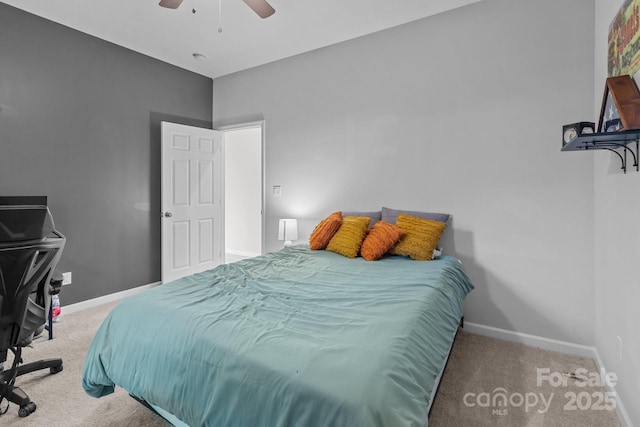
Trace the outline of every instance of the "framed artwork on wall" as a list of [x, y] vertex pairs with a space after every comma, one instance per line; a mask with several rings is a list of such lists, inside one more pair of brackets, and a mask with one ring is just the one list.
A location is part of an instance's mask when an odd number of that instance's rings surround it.
[[621, 76], [611, 77], [607, 78], [604, 91], [598, 125], [598, 132], [613, 132], [623, 130], [640, 129], [640, 93], [632, 77], [626, 74]]
[[633, 76], [640, 68], [640, 0], [625, 0], [619, 10], [614, 17], [609, 27], [608, 42], [608, 76], [614, 76], [626, 74]]

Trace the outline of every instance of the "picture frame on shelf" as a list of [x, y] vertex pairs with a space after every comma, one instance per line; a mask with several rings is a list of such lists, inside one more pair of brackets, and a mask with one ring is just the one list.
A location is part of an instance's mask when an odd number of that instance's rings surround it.
[[640, 129], [640, 93], [632, 77], [627, 75], [606, 78], [606, 80], [598, 124], [598, 132], [602, 133], [619, 131], [623, 130]]

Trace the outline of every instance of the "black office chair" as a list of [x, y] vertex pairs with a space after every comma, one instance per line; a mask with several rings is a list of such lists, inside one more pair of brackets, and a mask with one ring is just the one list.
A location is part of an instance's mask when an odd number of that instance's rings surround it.
[[[0, 370], [0, 404], [4, 398], [20, 406], [19, 416], [24, 418], [36, 410], [36, 406], [22, 390], [14, 385], [17, 376], [47, 368], [54, 374], [62, 370], [62, 359], [47, 359], [22, 365], [22, 348], [29, 345], [33, 338], [43, 332], [47, 320], [53, 291], [50, 282], [56, 265], [59, 260], [66, 241], [65, 237], [55, 229], [52, 217], [46, 206], [0, 206], [0, 367], [6, 361], [9, 349], [14, 353], [14, 362], [9, 370]], [[8, 410], [7, 406], [0, 415]]]

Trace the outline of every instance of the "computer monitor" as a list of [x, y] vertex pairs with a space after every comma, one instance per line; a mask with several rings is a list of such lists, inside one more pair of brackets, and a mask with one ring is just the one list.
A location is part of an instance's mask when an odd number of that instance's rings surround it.
[[0, 205], [30, 205], [47, 206], [47, 196], [0, 196]]

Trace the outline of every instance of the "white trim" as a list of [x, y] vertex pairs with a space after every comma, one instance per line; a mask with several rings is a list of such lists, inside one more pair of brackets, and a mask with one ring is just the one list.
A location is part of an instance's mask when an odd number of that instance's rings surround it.
[[[593, 359], [599, 371], [605, 368], [597, 348], [593, 346], [588, 346], [522, 333], [464, 321], [463, 331], [511, 342], [513, 342], [557, 352], [578, 356]], [[617, 392], [615, 387], [607, 386], [608, 391], [613, 392], [617, 399], [616, 411], [619, 419], [623, 427], [633, 427], [633, 424], [621, 400], [621, 396]]]
[[264, 119], [258, 120], [246, 122], [241, 123], [231, 124], [215, 127], [214, 130], [223, 131], [221, 132], [232, 130], [237, 130], [255, 128], [263, 126], [265, 120]]
[[226, 252], [228, 254], [245, 257], [256, 257], [261, 255], [260, 253], [251, 251], [246, 251], [231, 249], [227, 249]]
[[[622, 402], [619, 394], [618, 394], [615, 386], [610, 386], [609, 384], [605, 383], [608, 392], [612, 392], [614, 396], [616, 396], [617, 403], [616, 410], [618, 417], [622, 427], [633, 427], [633, 424]], [[595, 352], [595, 357], [594, 359], [599, 371], [607, 372], [597, 349], [598, 348], [594, 348]]]
[[494, 338], [549, 350], [572, 355], [591, 358], [595, 359], [596, 353], [596, 348], [588, 346], [552, 339], [542, 337], [478, 324], [465, 321], [463, 330], [473, 333]]
[[157, 282], [118, 292], [95, 298], [72, 304], [63, 307], [63, 314], [69, 314], [91, 308], [104, 304], [120, 300], [156, 286], [163, 282]]

